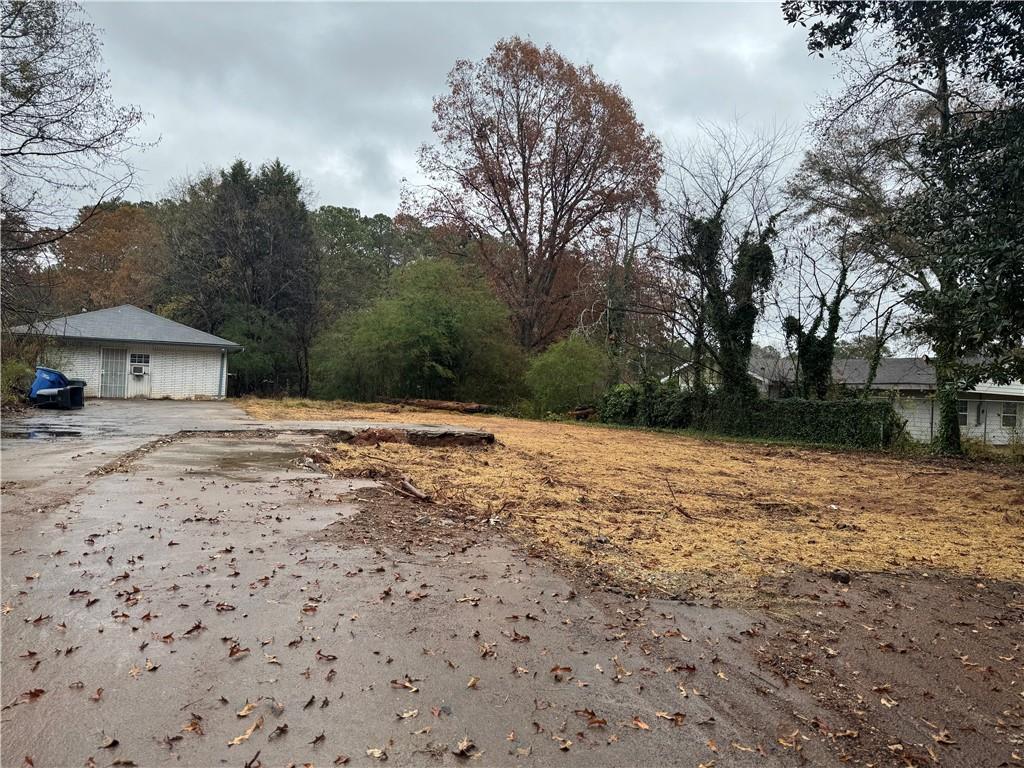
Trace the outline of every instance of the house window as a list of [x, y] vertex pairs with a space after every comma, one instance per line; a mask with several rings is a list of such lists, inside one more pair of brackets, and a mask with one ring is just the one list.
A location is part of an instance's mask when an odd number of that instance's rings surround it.
[[1012, 429], [1016, 429], [1018, 422], [1018, 412], [1019, 404], [1014, 402], [1003, 402], [1001, 412], [1001, 423], [1004, 428]]
[[966, 426], [968, 422], [968, 401], [964, 400], [957, 400], [957, 406], [958, 422], [960, 426]]
[[147, 353], [132, 353], [130, 356], [130, 364], [135, 365], [139, 364], [144, 365], [150, 365], [150, 355]]

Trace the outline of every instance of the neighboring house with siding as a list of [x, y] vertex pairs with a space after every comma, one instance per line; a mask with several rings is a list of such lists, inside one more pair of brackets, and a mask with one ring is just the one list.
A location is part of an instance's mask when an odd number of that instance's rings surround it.
[[222, 399], [227, 393], [228, 355], [243, 348], [233, 342], [176, 322], [131, 305], [122, 306], [72, 315], [12, 329], [15, 334], [42, 336], [48, 341], [40, 363], [60, 370], [70, 378], [86, 380], [86, 397], [162, 399]]
[[[872, 396], [892, 398], [898, 413], [906, 420], [906, 432], [916, 440], [928, 442], [938, 433], [939, 419], [934, 368], [924, 358], [888, 358], [880, 361], [871, 389]], [[958, 401], [959, 419], [962, 437], [996, 445], [1005, 445], [1016, 442], [1024, 442], [1024, 383], [1016, 381], [1006, 385], [984, 382], [969, 390], [960, 393]], [[778, 360], [760, 361], [752, 365], [751, 376], [766, 396], [775, 397], [790, 389], [795, 379], [793, 363], [787, 357]], [[837, 359], [833, 365], [832, 376], [834, 385], [860, 390], [868, 384], [869, 361], [859, 358]]]

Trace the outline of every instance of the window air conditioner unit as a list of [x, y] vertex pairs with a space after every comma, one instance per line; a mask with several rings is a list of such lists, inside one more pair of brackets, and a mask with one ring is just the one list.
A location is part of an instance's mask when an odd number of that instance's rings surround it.
[[133, 376], [143, 376], [146, 371], [146, 366], [140, 364], [136, 364], [131, 366], [131, 372]]

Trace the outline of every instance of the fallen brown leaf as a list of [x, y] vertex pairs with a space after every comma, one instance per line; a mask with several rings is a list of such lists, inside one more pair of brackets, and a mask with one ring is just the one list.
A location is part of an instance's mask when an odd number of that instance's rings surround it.
[[660, 711], [655, 713], [657, 717], [671, 721], [677, 726], [682, 726], [684, 723], [686, 718], [686, 714], [681, 712], [667, 713], [669, 712]]
[[22, 703], [36, 700], [46, 693], [45, 689], [36, 688], [24, 692], [18, 697], [17, 703]]
[[578, 709], [573, 713], [587, 721], [587, 727], [603, 727], [607, 725], [606, 719], [600, 718], [596, 715], [594, 711], [589, 709]]
[[474, 743], [468, 736], [465, 736], [457, 742], [457, 744], [450, 749], [455, 756], [464, 758], [471, 757], [476, 750], [476, 747]]
[[258, 703], [252, 703], [247, 700], [242, 709], [237, 712], [236, 715], [237, 717], [242, 718], [246, 717], [254, 711]]
[[402, 689], [406, 689], [415, 694], [419, 689], [413, 684], [413, 680], [407, 675], [400, 680], [396, 679], [390, 681], [391, 687]]
[[262, 728], [264, 720], [262, 716], [259, 716], [247, 730], [241, 735], [227, 742], [228, 747], [239, 745], [246, 741], [258, 730]]
[[565, 680], [569, 676], [571, 676], [572, 668], [568, 666], [564, 666], [556, 665], [550, 669], [550, 672], [556, 681], [561, 682]]

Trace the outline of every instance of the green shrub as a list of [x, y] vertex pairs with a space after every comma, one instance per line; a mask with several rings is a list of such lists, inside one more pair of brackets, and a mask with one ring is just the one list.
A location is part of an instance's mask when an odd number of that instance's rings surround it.
[[701, 407], [691, 394], [671, 385], [646, 382], [638, 386], [620, 384], [606, 392], [601, 402], [600, 417], [605, 422], [647, 427], [684, 428], [691, 426], [713, 433], [767, 439], [873, 448], [888, 447], [899, 434], [902, 422], [890, 402], [853, 399], [823, 401], [792, 398], [779, 400], [728, 400], [720, 394], [708, 397]]
[[647, 381], [640, 385], [637, 407], [637, 423], [643, 426], [654, 427], [685, 428], [690, 426], [693, 418], [693, 396], [688, 392], [681, 391], [677, 385]]
[[317, 341], [312, 368], [314, 393], [320, 397], [365, 400], [393, 397], [469, 400], [498, 404], [513, 403], [521, 391], [523, 360], [521, 350], [512, 342], [507, 309], [479, 276], [448, 260], [423, 260], [394, 271], [384, 294], [363, 310], [343, 316]]
[[889, 401], [850, 399], [825, 401], [790, 398], [777, 400], [759, 399], [737, 407], [711, 397], [701, 425], [711, 431], [727, 434], [762, 438], [869, 448], [888, 447], [903, 424]]
[[613, 387], [604, 394], [599, 407], [599, 417], [603, 422], [631, 425], [636, 423], [638, 396], [637, 388], [627, 384], [620, 384]]
[[693, 419], [693, 399], [690, 393], [681, 391], [676, 385], [647, 381], [638, 386], [620, 384], [607, 391], [601, 401], [599, 412], [601, 420], [605, 422], [649, 427], [684, 428], [690, 426]]
[[31, 387], [34, 377], [34, 368], [20, 359], [8, 359], [0, 363], [0, 399], [5, 404], [14, 403], [20, 401]]
[[563, 413], [581, 405], [597, 405], [608, 382], [610, 361], [603, 348], [582, 338], [574, 336], [554, 344], [531, 361], [526, 374], [526, 383], [531, 393], [533, 406], [538, 416], [549, 412]]

